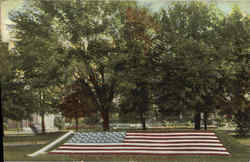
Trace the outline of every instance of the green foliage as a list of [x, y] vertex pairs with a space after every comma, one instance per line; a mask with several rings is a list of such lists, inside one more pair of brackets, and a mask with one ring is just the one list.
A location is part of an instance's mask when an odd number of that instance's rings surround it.
[[54, 125], [60, 130], [64, 129], [65, 127], [65, 122], [63, 117], [59, 117], [57, 115], [54, 119]]
[[[23, 110], [27, 107], [32, 107], [32, 111], [43, 113], [58, 111], [54, 108], [59, 104], [62, 97], [72, 95], [73, 91], [67, 91], [67, 87], [78, 83], [84, 90], [86, 94], [91, 97], [98, 110], [98, 114], [102, 115], [104, 130], [109, 129], [109, 114], [117, 111], [117, 104], [122, 112], [130, 112], [144, 123], [147, 117], [153, 118], [153, 114], [161, 113], [163, 117], [165, 114], [185, 112], [193, 112], [197, 114], [204, 112], [208, 113], [217, 111], [217, 108], [225, 113], [233, 114], [236, 118], [239, 126], [242, 118], [238, 118], [238, 112], [247, 112], [249, 108], [249, 100], [244, 96], [249, 93], [249, 85], [250, 21], [249, 17], [243, 15], [236, 7], [230, 15], [223, 15], [215, 6], [196, 1], [174, 3], [168, 9], [153, 15], [148, 9], [137, 6], [136, 2], [94, 1], [44, 1], [34, 0], [26, 10], [13, 12], [10, 19], [15, 23], [13, 31], [16, 37], [13, 58], [15, 64], [9, 67], [11, 74], [6, 84], [14, 83], [13, 90], [5, 92], [11, 92], [5, 103], [9, 105], [18, 105], [22, 104], [22, 108], [14, 106], [10, 106], [14, 111], [7, 112], [13, 116], [19, 110]], [[23, 98], [14, 99], [13, 96], [24, 92]], [[81, 97], [83, 101], [87, 102], [87, 97]], [[118, 99], [118, 105], [113, 99]], [[12, 75], [18, 73], [18, 77]], [[30, 87], [24, 89], [25, 85]], [[2, 60], [6, 60], [5, 55]], [[95, 122], [90, 119], [90, 123]]]
[[155, 89], [156, 103], [160, 108], [162, 113], [191, 111], [202, 112], [211, 112], [215, 111], [217, 96], [221, 95], [224, 93], [222, 88], [223, 84], [221, 81], [221, 69], [219, 68], [220, 62], [223, 58], [216, 49], [217, 42], [214, 42], [218, 33], [216, 30], [220, 20], [217, 16], [218, 11], [212, 5], [210, 6], [202, 2], [192, 1], [193, 2], [177, 3], [171, 6], [168, 11], [162, 11], [161, 16], [161, 33], [158, 33], [158, 40], [159, 38], [158, 49], [153, 53], [157, 56], [154, 62], [157, 66], [154, 67], [156, 71], [160, 71], [154, 74], [158, 78], [155, 83]]
[[[95, 102], [104, 119], [104, 128], [108, 129], [108, 114], [113, 104], [112, 102], [115, 95], [115, 91], [118, 83], [112, 66], [112, 61], [116, 59], [121, 53], [119, 44], [120, 30], [125, 9], [130, 3], [111, 2], [101, 1], [40, 1], [31, 1], [29, 8], [23, 11], [15, 11], [11, 16], [11, 20], [16, 23], [13, 32], [18, 40], [15, 43], [17, 52], [19, 53], [21, 62], [20, 65], [25, 74], [25, 79], [31, 84], [33, 91], [37, 90], [40, 100], [38, 109], [44, 113], [50, 111], [49, 106], [45, 102], [50, 101], [54, 97], [46, 91], [52, 87], [52, 89], [57, 86], [63, 89], [74, 82], [79, 81], [82, 87], [87, 87], [90, 96], [97, 100]], [[48, 100], [44, 100], [45, 96], [48, 96]]]
[[219, 117], [215, 119], [216, 122], [218, 127], [222, 127], [226, 126], [227, 121], [226, 120], [225, 118]]
[[234, 119], [233, 121], [237, 124], [236, 131], [238, 135], [242, 137], [247, 136], [250, 131], [250, 110], [244, 112], [240, 111], [236, 114], [235, 113]]
[[100, 124], [100, 120], [97, 115], [91, 115], [91, 116], [84, 118], [84, 119], [83, 123], [87, 125], [96, 125]]
[[224, 82], [226, 93], [223, 103], [225, 103], [220, 106], [223, 107], [221, 110], [224, 114], [228, 114], [234, 116], [234, 120], [237, 125], [237, 131], [238, 135], [242, 136], [246, 135], [249, 130], [248, 121], [249, 123], [249, 115], [250, 109], [249, 105], [250, 101], [247, 95], [250, 91], [249, 67], [249, 63], [250, 45], [250, 18], [247, 16], [243, 16], [243, 13], [236, 7], [224, 20], [220, 27], [220, 37], [222, 44], [223, 51], [221, 50], [225, 55], [222, 65], [224, 70], [225, 77]]
[[28, 119], [33, 111], [31, 106], [34, 106], [34, 103], [31, 98], [32, 98], [32, 94], [26, 89], [26, 85], [23, 78], [23, 74], [18, 68], [15, 60], [16, 58], [11, 51], [8, 50], [8, 44], [6, 43], [0, 42], [0, 79], [1, 93], [2, 109], [3, 117], [11, 119], [16, 120]]
[[9, 64], [10, 62], [9, 57], [8, 44], [4, 42], [0, 41], [0, 67], [1, 81], [3, 78], [4, 77], [10, 73], [11, 64]]
[[[231, 15], [227, 16], [221, 15], [214, 6], [208, 6], [201, 2], [188, 2], [184, 3], [177, 3], [171, 6], [169, 10], [161, 12], [161, 32], [158, 37], [159, 41], [158, 48], [155, 52], [156, 56], [155, 63], [155, 70], [160, 71], [156, 75], [158, 79], [155, 85], [156, 93], [156, 102], [162, 112], [186, 111], [189, 109], [199, 112], [215, 112], [217, 107], [221, 110], [228, 108], [228, 104], [237, 103], [231, 111], [237, 112], [238, 109], [245, 109], [248, 104], [245, 100], [243, 96], [249, 92], [249, 71], [247, 63], [249, 52], [249, 17], [243, 17], [239, 10], [235, 9]], [[222, 106], [225, 101], [227, 102], [227, 106]], [[231, 97], [231, 101], [227, 100]]]

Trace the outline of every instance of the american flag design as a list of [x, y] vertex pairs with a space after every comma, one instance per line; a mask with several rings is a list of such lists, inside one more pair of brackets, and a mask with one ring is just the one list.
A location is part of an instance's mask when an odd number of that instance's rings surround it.
[[158, 133], [151, 133], [147, 132], [143, 133], [135, 132], [95, 132], [97, 133], [91, 132], [93, 133], [75, 133], [73, 137], [65, 143], [56, 149], [48, 153], [53, 154], [79, 154], [92, 155], [115, 154], [138, 155], [230, 155], [217, 136], [212, 132], [180, 132]]

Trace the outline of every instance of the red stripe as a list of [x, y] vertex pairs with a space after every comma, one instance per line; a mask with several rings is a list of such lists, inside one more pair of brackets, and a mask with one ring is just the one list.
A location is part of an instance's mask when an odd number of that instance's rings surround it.
[[201, 131], [203, 130], [198, 131], [194, 130], [188, 131], [166, 131], [168, 132], [164, 131], [148, 131], [140, 130], [142, 131], [139, 130], [137, 131], [129, 131], [126, 133], [188, 133], [186, 134], [191, 133], [215, 133], [211, 131]]
[[[61, 146], [70, 147], [184, 147], [182, 146], [147, 146], [143, 145], [145, 146], [141, 145], [143, 146], [139, 145], [128, 145], [124, 144], [126, 145], [63, 145]], [[190, 147], [224, 147], [222, 146], [218, 146], [202, 145], [194, 145], [191, 144], [187, 146]], [[187, 147], [186, 145], [185, 147]]]
[[218, 138], [157, 138], [159, 139], [153, 138], [142, 138], [144, 137], [140, 138], [129, 138], [125, 137], [124, 139], [129, 140], [218, 140]]
[[101, 151], [114, 151], [112, 150], [119, 151], [206, 151], [227, 152], [226, 150], [221, 150], [205, 149], [103, 149], [99, 148], [101, 149], [97, 149], [81, 148], [59, 148], [56, 150], [83, 150], [94, 151], [92, 150]]
[[49, 154], [80, 154], [84, 155], [82, 154], [89, 155], [155, 155], [153, 156], [158, 155], [163, 156], [161, 155], [170, 156], [170, 155], [177, 156], [190, 155], [194, 156], [201, 155], [216, 156], [229, 156], [229, 154], [213, 154], [215, 153], [211, 154], [206, 153], [202, 154], [168, 154], [160, 153], [162, 154], [150, 153], [97, 153], [99, 152], [93, 153], [77, 153], [79, 152], [70, 153], [66, 152], [68, 153], [60, 152], [61, 153], [57, 152], [49, 152]]
[[201, 135], [190, 134], [180, 135], [159, 135], [161, 134], [157, 135], [147, 135], [143, 134], [145, 135], [138, 134], [134, 134], [132, 135], [126, 134], [126, 138], [128, 136], [146, 136], [159, 137], [157, 136], [161, 137], [164, 136], [165, 137], [180, 136], [209, 136], [214, 137], [217, 135], [209, 135], [211, 134], [205, 135], [207, 134]]
[[192, 141], [178, 142], [160, 142], [154, 141], [156, 142], [146, 141], [123, 141], [123, 143], [148, 143], [163, 144], [168, 144], [183, 143], [216, 143], [221, 144], [220, 142], [216, 142], [204, 141], [206, 142], [202, 141]]

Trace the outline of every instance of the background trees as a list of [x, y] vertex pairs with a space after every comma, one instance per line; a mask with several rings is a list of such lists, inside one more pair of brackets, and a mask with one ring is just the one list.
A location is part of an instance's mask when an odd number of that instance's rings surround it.
[[[63, 78], [63, 76], [67, 76], [66, 80], [81, 80], [81, 85], [87, 87], [91, 96], [95, 97], [98, 110], [102, 115], [104, 131], [109, 129], [109, 114], [115, 94], [115, 90], [117, 83], [113, 70], [110, 66], [112, 61], [120, 56], [119, 46], [117, 46], [119, 37], [119, 30], [122, 19], [123, 9], [127, 5], [123, 3], [111, 2], [65, 1], [55, 1], [51, 2], [43, 1], [33, 1], [29, 9], [24, 12], [16, 12], [13, 16], [12, 21], [16, 23], [15, 28], [15, 32], [17, 39], [16, 44], [16, 48], [22, 57], [31, 58], [30, 62], [34, 73], [23, 68], [26, 78], [30, 77], [31, 85], [38, 81], [37, 88], [38, 85], [47, 87], [53, 85], [55, 81], [59, 82], [58, 78]], [[70, 76], [60, 73], [62, 69], [67, 71], [72, 72]], [[58, 65], [63, 65], [64, 68], [58, 69]], [[29, 50], [32, 46], [37, 47], [33, 50]], [[44, 59], [50, 60], [49, 64]], [[41, 83], [45, 80], [46, 84]]]
[[194, 118], [195, 124], [195, 129], [200, 129], [200, 113], [202, 112], [207, 113], [213, 111], [216, 95], [218, 95], [220, 85], [219, 79], [221, 74], [219, 72], [218, 63], [220, 59], [218, 51], [216, 51], [216, 43], [212, 41], [216, 36], [216, 28], [220, 20], [217, 16], [217, 10], [213, 6], [209, 6], [199, 2], [191, 2], [189, 3], [177, 3], [171, 7], [170, 7], [168, 11], [163, 11], [161, 18], [162, 32], [159, 36], [161, 47], [157, 52], [159, 56], [157, 69], [159, 68], [161, 77], [157, 84], [162, 93], [158, 97], [158, 101], [163, 109], [172, 109], [176, 111], [189, 111], [194, 110], [195, 112]]
[[0, 54], [1, 59], [0, 70], [0, 84], [1, 90], [0, 88], [1, 98], [1, 112], [3, 115], [3, 119], [5, 120], [1, 123], [3, 127], [4, 122], [6, 122], [6, 119], [11, 119], [16, 121], [20, 121], [23, 119], [29, 119], [31, 114], [32, 114], [33, 110], [31, 107], [34, 105], [34, 101], [32, 97], [32, 93], [29, 92], [24, 81], [22, 72], [18, 70], [17, 61], [16, 63], [16, 58], [11, 51], [8, 50], [8, 44], [4, 43], [5, 42], [0, 42]]
[[152, 66], [150, 60], [152, 56], [154, 34], [158, 29], [157, 21], [153, 17], [154, 15], [145, 8], [140, 8], [137, 6], [127, 8], [126, 12], [125, 23], [122, 29], [122, 33], [123, 39], [121, 40], [124, 44], [124, 57], [117, 62], [116, 63], [116, 71], [120, 78], [120, 82], [125, 84], [121, 84], [120, 87], [123, 91], [120, 93], [121, 101], [121, 112], [124, 113], [135, 112], [138, 116], [138, 118], [142, 125], [143, 129], [146, 129], [146, 119], [150, 117], [149, 112], [152, 108], [153, 103], [152, 100]]
[[249, 87], [250, 83], [249, 76], [249, 58], [250, 52], [249, 48], [250, 38], [250, 18], [247, 16], [243, 16], [243, 13], [236, 6], [229, 15], [225, 17], [221, 26], [219, 35], [222, 43], [220, 49], [221, 47], [221, 52], [225, 53], [225, 56], [221, 65], [224, 69], [225, 73], [227, 74], [225, 78], [224, 83], [226, 85], [225, 102], [222, 111], [228, 115], [232, 115], [237, 125], [237, 129], [239, 134], [243, 136], [246, 135], [250, 128], [248, 124], [250, 119], [249, 106]]
[[55, 92], [54, 88], [60, 85], [64, 69], [62, 64], [67, 65], [65, 58], [60, 52], [59, 45], [60, 40], [57, 39], [54, 31], [47, 29], [52, 25], [51, 18], [45, 17], [41, 14], [39, 14], [42, 10], [35, 10], [31, 6], [34, 4], [30, 3], [30, 8], [27, 7], [24, 11], [16, 11], [11, 14], [10, 19], [16, 24], [12, 32], [15, 36], [15, 48], [13, 52], [16, 58], [16, 63], [18, 70], [22, 72], [24, 82], [27, 87], [27, 91], [33, 95], [29, 98], [34, 101], [33, 110], [32, 112], [38, 113], [41, 117], [42, 121], [42, 132], [45, 133], [45, 124], [44, 117], [46, 113], [50, 113], [55, 111], [55, 101], [58, 99]]
[[[158, 13], [152, 13], [146, 8], [140, 7], [134, 2], [94, 1], [36, 1], [30, 1], [30, 7], [23, 11], [17, 11], [12, 14], [11, 18], [15, 25], [13, 29], [16, 38], [15, 45], [15, 52], [16, 67], [22, 75], [23, 85], [30, 96], [31, 100], [38, 104], [32, 109], [44, 116], [45, 113], [55, 111], [60, 99], [65, 98], [62, 111], [69, 112], [88, 112], [88, 110], [97, 110], [103, 121], [103, 130], [109, 130], [110, 113], [114, 112], [115, 104], [115, 99], [119, 100], [120, 112], [132, 112], [137, 114], [144, 128], [146, 128], [146, 119], [155, 108], [159, 109], [162, 114], [171, 112], [180, 113], [186, 111], [194, 112], [195, 129], [200, 129], [201, 113], [204, 113], [205, 121], [209, 113], [215, 112], [217, 108], [224, 111], [229, 110], [234, 113], [235, 119], [241, 119], [238, 115], [248, 111], [249, 101], [245, 96], [249, 91], [249, 42], [250, 38], [249, 31], [249, 18], [245, 17], [236, 8], [229, 17], [221, 14], [215, 6], [199, 2], [174, 3], [168, 9]], [[65, 91], [66, 87], [76, 84], [80, 87], [77, 91]], [[237, 105], [236, 109], [227, 105]]]
[[[7, 44], [4, 44], [1, 40], [0, 45], [0, 58], [1, 56], [0, 61], [1, 59], [0, 66], [0, 77], [1, 75], [0, 82], [0, 115], [3, 116], [3, 98], [2, 100], [3, 92], [3, 82], [5, 82], [6, 78], [5, 78], [9, 71], [8, 67], [9, 68], [7, 59], [8, 55], [8, 49]], [[4, 125], [3, 118], [2, 116], [0, 123], [1, 121], [1, 135], [3, 138], [4, 134]], [[1, 137], [1, 142], [3, 142], [2, 138]]]

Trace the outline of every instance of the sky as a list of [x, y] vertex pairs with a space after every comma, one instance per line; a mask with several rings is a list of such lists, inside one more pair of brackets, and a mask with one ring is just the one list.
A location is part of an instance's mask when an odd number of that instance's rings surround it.
[[[1, 6], [0, 14], [1, 12], [1, 24], [2, 38], [4, 41], [8, 41], [9, 39], [9, 34], [7, 30], [6, 29], [6, 24], [11, 24], [11, 22], [8, 18], [8, 14], [11, 10], [17, 8], [15, 7], [20, 7], [23, 1], [24, 0], [4, 0], [6, 1], [2, 2], [0, 8]], [[211, 2], [215, 3], [217, 7], [226, 13], [229, 13], [235, 4], [237, 4], [243, 12], [250, 14], [250, 0], [199, 0], [207, 3]], [[167, 8], [167, 6], [173, 2], [180, 1], [191, 1], [189, 0], [137, 0], [139, 3], [144, 4], [151, 8], [153, 11], [157, 11], [162, 8]]]
[[[241, 8], [241, 10], [250, 14], [250, 0], [200, 0], [200, 1], [208, 3], [212, 3], [211, 2], [216, 4], [216, 6], [222, 10], [227, 13], [231, 11], [232, 7], [236, 4]], [[148, 2], [152, 5], [149, 6], [154, 10], [158, 10], [163, 7], [167, 5], [172, 3], [173, 2], [177, 2], [190, 1], [188, 0], [137, 0], [140, 2]]]

